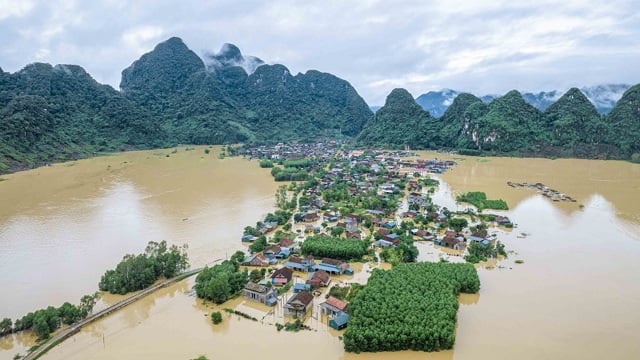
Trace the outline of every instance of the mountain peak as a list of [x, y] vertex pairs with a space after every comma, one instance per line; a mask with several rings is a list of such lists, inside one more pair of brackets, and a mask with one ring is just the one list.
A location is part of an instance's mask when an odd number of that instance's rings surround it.
[[185, 81], [192, 75], [200, 71], [204, 70], [204, 64], [200, 58], [192, 51], [188, 48], [180, 38], [176, 37], [172, 37], [165, 41], [160, 43], [150, 52], [143, 55], [130, 66], [122, 71], [122, 77], [120, 87], [123, 91], [136, 90], [140, 90], [152, 88], [163, 91], [173, 91], [184, 86]]

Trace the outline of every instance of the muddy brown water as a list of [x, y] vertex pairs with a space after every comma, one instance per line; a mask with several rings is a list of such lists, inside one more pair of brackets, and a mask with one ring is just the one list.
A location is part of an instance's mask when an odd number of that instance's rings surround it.
[[[452, 199], [458, 192], [484, 190], [490, 198], [506, 199], [511, 209], [505, 213], [519, 226], [511, 231], [499, 231], [498, 236], [513, 253], [490, 269], [479, 269], [482, 285], [479, 294], [460, 296], [455, 350], [436, 353], [408, 352], [345, 355], [339, 333], [326, 328], [326, 318], [308, 318], [306, 323], [315, 330], [296, 333], [277, 332], [273, 323], [285, 321], [280, 312], [238, 298], [221, 306], [240, 310], [260, 319], [260, 323], [225, 314], [222, 325], [212, 325], [207, 314], [220, 309], [188, 295], [194, 279], [171, 286], [94, 324], [49, 352], [44, 359], [190, 359], [202, 354], [211, 359], [276, 358], [300, 356], [312, 359], [595, 359], [605, 358], [628, 359], [640, 358], [640, 310], [640, 166], [624, 162], [601, 161], [456, 157], [459, 166], [439, 177], [443, 182], [435, 197], [451, 209], [464, 208]], [[214, 152], [205, 156], [202, 148], [187, 152], [183, 148], [166, 158], [170, 150], [129, 153], [58, 165], [8, 176], [0, 185], [0, 247], [0, 276], [5, 289], [1, 302], [4, 316], [16, 316], [35, 307], [69, 301], [95, 289], [100, 273], [117, 262], [124, 253], [141, 251], [147, 241], [164, 239], [177, 244], [188, 242], [194, 266], [225, 256], [242, 247], [238, 239], [244, 225], [251, 224], [273, 208], [275, 185], [266, 170], [241, 159], [218, 159]], [[556, 203], [528, 189], [507, 187], [506, 181], [541, 182], [577, 199], [576, 203]], [[0, 358], [10, 359], [33, 340], [25, 334], [0, 341]], [[357, 275], [333, 280], [363, 282], [367, 271], [378, 264], [362, 264]], [[420, 244], [421, 258], [432, 260], [436, 251], [431, 244]], [[424, 153], [425, 158], [445, 155]]]

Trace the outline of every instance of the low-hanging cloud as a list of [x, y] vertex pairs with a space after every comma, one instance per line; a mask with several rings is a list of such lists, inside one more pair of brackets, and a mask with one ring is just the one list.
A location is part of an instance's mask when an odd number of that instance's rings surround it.
[[[0, 0], [0, 67], [6, 71], [16, 71], [32, 61], [80, 64], [97, 80], [118, 87], [122, 70], [158, 43], [172, 36], [180, 36], [197, 54], [210, 54], [225, 43], [234, 43], [245, 53], [254, 54], [269, 63], [283, 63], [294, 73], [314, 69], [332, 73], [349, 81], [370, 104], [382, 104], [387, 94], [395, 87], [404, 87], [416, 96], [430, 90], [450, 88], [482, 94], [503, 93], [514, 88], [524, 91], [538, 91], [607, 83], [640, 83], [640, 67], [634, 66], [640, 54], [637, 43], [640, 33], [640, 18], [632, 0], [611, 0], [601, 4], [574, 0], [544, 0], [526, 3], [503, 0], [486, 3], [457, 0], [445, 2], [411, 0], [394, 2], [370, 1], [310, 1], [278, 0], [266, 2], [254, 0], [239, 3], [233, 0], [197, 1], [142, 0], [133, 2], [110, 0], [83, 2], [68, 0], [56, 2]], [[258, 63], [245, 56], [245, 63], [237, 63], [251, 72]]]

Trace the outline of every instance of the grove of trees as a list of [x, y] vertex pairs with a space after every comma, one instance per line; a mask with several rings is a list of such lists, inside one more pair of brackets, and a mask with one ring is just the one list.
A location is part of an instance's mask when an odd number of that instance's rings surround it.
[[387, 271], [375, 269], [368, 281], [367, 285], [356, 294], [349, 304], [350, 321], [344, 336], [345, 350], [349, 352], [366, 352], [409, 350], [437, 351], [452, 348], [455, 340], [455, 327], [458, 305], [457, 295], [461, 292], [474, 293], [480, 289], [480, 281], [473, 265], [455, 263], [418, 263], [414, 264], [400, 264]]
[[107, 270], [99, 282], [99, 289], [102, 291], [108, 291], [115, 294], [122, 294], [143, 289], [149, 286], [161, 277], [170, 278], [177, 275], [189, 267], [188, 256], [186, 252], [188, 246], [179, 247], [175, 245], [168, 247], [166, 241], [158, 242], [149, 242], [143, 254], [135, 255], [128, 254], [124, 256], [121, 262], [113, 269]]
[[220, 264], [205, 268], [196, 278], [195, 290], [197, 297], [212, 301], [217, 304], [221, 304], [239, 293], [246, 285], [249, 280], [249, 275], [247, 270], [239, 272], [239, 263], [234, 260], [225, 260]]
[[324, 235], [316, 235], [307, 237], [301, 246], [301, 250], [304, 255], [312, 255], [316, 257], [327, 257], [344, 260], [357, 259], [361, 258], [366, 252], [368, 244], [364, 241], [357, 239], [345, 239]]

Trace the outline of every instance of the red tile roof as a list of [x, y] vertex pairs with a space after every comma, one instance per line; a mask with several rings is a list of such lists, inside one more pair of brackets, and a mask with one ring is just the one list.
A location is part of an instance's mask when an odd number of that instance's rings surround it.
[[332, 306], [340, 310], [344, 311], [346, 308], [348, 304], [348, 303], [335, 297], [331, 296], [326, 300], [326, 302], [327, 304]]

